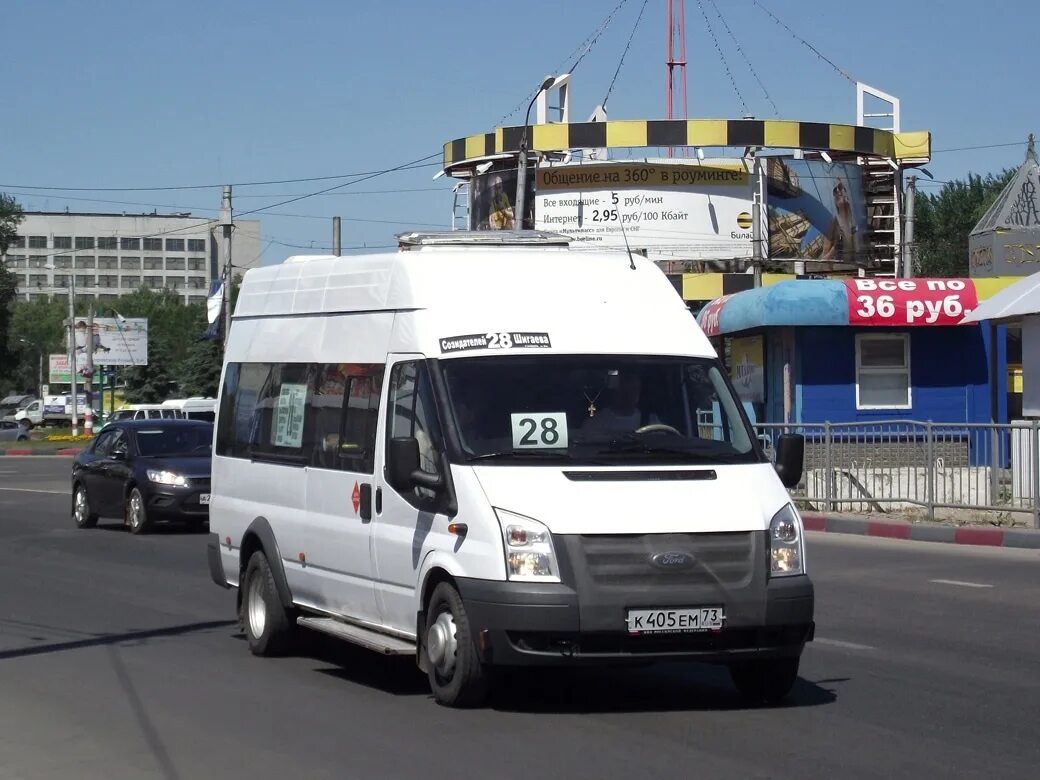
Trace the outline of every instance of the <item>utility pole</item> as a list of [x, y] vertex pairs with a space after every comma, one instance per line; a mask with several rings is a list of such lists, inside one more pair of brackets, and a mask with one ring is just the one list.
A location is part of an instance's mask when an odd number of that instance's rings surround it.
[[75, 269], [70, 269], [69, 280], [68, 314], [69, 322], [69, 364], [71, 388], [71, 430], [73, 438], [78, 435], [77, 373], [76, 360], [75, 316], [74, 311], [75, 289]]
[[332, 245], [334, 256], [341, 256], [341, 218], [338, 216], [333, 216], [333, 240]]
[[222, 202], [219, 214], [219, 220], [223, 229], [224, 258], [223, 281], [222, 285], [223, 295], [224, 320], [223, 333], [223, 342], [226, 349], [230, 327], [231, 311], [231, 282], [232, 236], [233, 224], [231, 199], [232, 195], [232, 185], [224, 185], [223, 190]]
[[549, 76], [542, 82], [528, 106], [518, 151], [517, 187], [514, 205], [514, 229], [523, 230], [524, 226], [527, 169], [528, 165], [528, 145], [527, 138], [531, 111], [534, 104], [542, 92], [552, 87], [556, 80], [554, 76]]
[[753, 238], [753, 287], [759, 289], [762, 285], [762, 267], [763, 259], [761, 213], [762, 183], [762, 166], [759, 158], [754, 157], [752, 170], [754, 179], [753, 188], [752, 220]]
[[84, 422], [84, 430], [87, 436], [93, 436], [93, 400], [92, 396], [93, 384], [92, 380], [94, 343], [93, 336], [93, 303], [88, 304], [86, 336], [85, 359], [85, 392], [87, 404], [86, 416]]
[[913, 252], [916, 182], [916, 176], [912, 175], [908, 177], [906, 197], [906, 212], [903, 239], [902, 256], [902, 277], [907, 278], [913, 277]]

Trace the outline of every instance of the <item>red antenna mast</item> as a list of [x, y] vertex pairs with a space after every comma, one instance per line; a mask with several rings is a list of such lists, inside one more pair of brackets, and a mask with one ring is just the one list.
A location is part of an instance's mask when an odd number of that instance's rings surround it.
[[[688, 119], [687, 106], [686, 46], [685, 37], [685, 0], [667, 0], [667, 26], [668, 30], [666, 63], [667, 71], [666, 98], [666, 119]], [[678, 87], [680, 103], [676, 104], [676, 94], [675, 81], [677, 74], [680, 80]], [[672, 157], [675, 149], [668, 147], [667, 156]]]

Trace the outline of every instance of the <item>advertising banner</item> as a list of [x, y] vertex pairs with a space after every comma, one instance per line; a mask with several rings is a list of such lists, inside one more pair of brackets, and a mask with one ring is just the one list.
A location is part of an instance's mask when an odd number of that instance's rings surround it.
[[728, 300], [731, 296], [723, 296], [712, 301], [704, 307], [698, 316], [698, 323], [707, 337], [719, 336], [720, 332], [720, 319], [723, 308]]
[[947, 326], [958, 325], [962, 318], [978, 306], [978, 297], [973, 281], [963, 279], [894, 279], [858, 278], [845, 280], [848, 301], [850, 325], [907, 327], [912, 326]]
[[144, 318], [94, 318], [93, 323], [93, 333], [88, 338], [86, 318], [80, 318], [75, 321], [75, 330], [77, 368], [86, 364], [86, 351], [89, 343], [93, 351], [93, 363], [95, 367], [104, 365], [125, 366], [142, 366], [148, 364], [148, 320]]
[[[72, 385], [72, 373], [69, 369], [69, 355], [51, 355], [48, 356], [50, 384], [55, 385]], [[76, 363], [76, 382], [82, 382], [87, 378], [83, 370], [84, 364]], [[101, 380], [101, 369], [95, 365], [93, 381], [100, 386]]]
[[761, 336], [732, 339], [730, 343], [731, 356], [731, 377], [741, 401], [760, 402], [765, 401], [764, 340]]
[[622, 248], [627, 244], [633, 250], [680, 250], [686, 258], [746, 258], [752, 255], [752, 178], [741, 160], [687, 165], [637, 162], [592, 164], [543, 168], [536, 170], [535, 229], [560, 233], [595, 246]]
[[848, 263], [862, 263], [868, 259], [869, 248], [865, 242], [867, 219], [861, 167], [851, 163], [828, 163], [822, 160], [807, 160], [771, 157], [766, 162], [769, 253], [770, 259], [812, 259]]
[[[474, 176], [471, 185], [471, 202], [470, 227], [474, 230], [512, 230], [519, 229], [514, 212], [517, 181], [517, 170], [513, 169], [493, 171]], [[526, 220], [527, 227], [532, 227], [534, 211], [534, 173], [530, 172], [527, 179], [525, 202]]]

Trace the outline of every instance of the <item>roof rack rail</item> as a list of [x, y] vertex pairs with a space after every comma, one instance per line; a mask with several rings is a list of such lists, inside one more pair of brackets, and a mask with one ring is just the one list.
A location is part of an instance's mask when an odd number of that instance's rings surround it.
[[533, 230], [509, 230], [422, 232], [418, 231], [396, 234], [400, 250], [407, 251], [415, 248], [457, 246], [540, 246], [560, 246], [565, 247], [570, 245], [570, 238], [562, 234]]

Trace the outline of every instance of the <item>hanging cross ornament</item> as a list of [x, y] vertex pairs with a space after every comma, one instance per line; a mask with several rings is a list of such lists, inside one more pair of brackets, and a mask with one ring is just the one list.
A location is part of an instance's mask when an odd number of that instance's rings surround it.
[[590, 418], [595, 416], [597, 409], [595, 403], [596, 401], [602, 393], [602, 388], [599, 393], [596, 394], [595, 398], [589, 398], [588, 393], [583, 390], [583, 394], [588, 402], [589, 404], [587, 408], [588, 412]]

